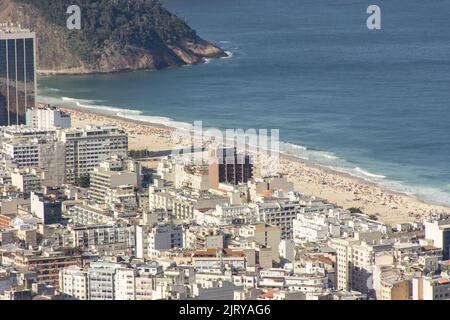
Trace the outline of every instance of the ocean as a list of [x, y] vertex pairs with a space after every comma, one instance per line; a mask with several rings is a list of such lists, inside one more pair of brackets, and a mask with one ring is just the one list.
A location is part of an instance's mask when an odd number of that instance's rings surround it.
[[[375, 0], [285, 0], [279, 1], [257, 0], [164, 0], [164, 5], [186, 21], [204, 38], [220, 46], [229, 53], [229, 58], [209, 60], [204, 64], [173, 69], [102, 75], [72, 76], [47, 76], [38, 78], [40, 99], [52, 103], [63, 103], [125, 117], [176, 126], [183, 126], [201, 120], [205, 126], [223, 128], [253, 128], [280, 129], [283, 151], [320, 165], [377, 183], [396, 191], [407, 193], [432, 202], [450, 205], [450, 2], [446, 0], [397, 0], [393, 1]], [[381, 8], [381, 30], [368, 30], [366, 8], [374, 3]]]

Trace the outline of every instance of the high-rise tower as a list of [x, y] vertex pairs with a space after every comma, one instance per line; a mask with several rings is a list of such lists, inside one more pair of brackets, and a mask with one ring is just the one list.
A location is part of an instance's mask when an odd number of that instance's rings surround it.
[[10, 27], [6, 28], [0, 26], [0, 126], [25, 124], [26, 120], [26, 109], [35, 106], [36, 86], [36, 40], [34, 33], [24, 29]]

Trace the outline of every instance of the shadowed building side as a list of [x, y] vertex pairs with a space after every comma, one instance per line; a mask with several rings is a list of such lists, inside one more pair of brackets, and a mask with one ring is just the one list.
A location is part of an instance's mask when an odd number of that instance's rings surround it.
[[219, 183], [226, 183], [234, 185], [238, 185], [240, 183], [246, 183], [253, 178], [253, 165], [251, 157], [248, 155], [239, 154], [236, 148], [220, 148], [216, 150], [212, 150], [211, 155], [212, 160], [209, 166], [210, 184], [210, 188], [214, 189], [218, 188]]

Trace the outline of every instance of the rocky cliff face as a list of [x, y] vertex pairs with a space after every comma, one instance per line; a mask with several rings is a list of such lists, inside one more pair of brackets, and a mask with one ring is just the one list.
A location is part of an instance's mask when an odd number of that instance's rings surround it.
[[[149, 69], [158, 69], [200, 63], [206, 58], [216, 58], [226, 56], [221, 49], [202, 39], [184, 22], [166, 10], [155, 0], [0, 0], [0, 22], [13, 22], [36, 32], [38, 48], [37, 52], [38, 72], [42, 74], [76, 74], [99, 73]], [[77, 4], [82, 10], [82, 30], [70, 30], [66, 28], [67, 6]]]

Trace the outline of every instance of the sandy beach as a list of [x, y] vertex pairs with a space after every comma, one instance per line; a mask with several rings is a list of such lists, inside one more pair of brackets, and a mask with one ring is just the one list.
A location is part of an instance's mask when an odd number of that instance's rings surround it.
[[[304, 161], [294, 161], [288, 157], [282, 156], [280, 162], [280, 172], [287, 175], [290, 181], [294, 182], [296, 190], [305, 194], [323, 198], [344, 208], [360, 208], [363, 213], [370, 215], [375, 215], [379, 221], [393, 225], [399, 223], [419, 221], [433, 212], [450, 212], [450, 208], [438, 205], [426, 203], [413, 197], [386, 190], [374, 184], [352, 176], [320, 167]], [[88, 124], [99, 125], [115, 125], [124, 129], [129, 135], [129, 150], [165, 151], [173, 149], [177, 143], [173, 135], [174, 129], [165, 126], [95, 113], [89, 111], [64, 108], [65, 111], [72, 114], [72, 127], [83, 127]], [[256, 175], [267, 165], [263, 162], [256, 163]]]

